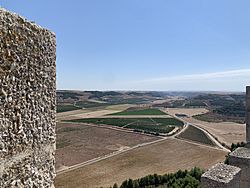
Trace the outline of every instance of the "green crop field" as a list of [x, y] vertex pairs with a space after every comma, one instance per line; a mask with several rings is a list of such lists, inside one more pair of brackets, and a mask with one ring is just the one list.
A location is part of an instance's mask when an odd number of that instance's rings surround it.
[[70, 122], [74, 122], [89, 123], [100, 125], [101, 124], [116, 126], [120, 127], [129, 128], [131, 129], [153, 133], [166, 133], [170, 132], [177, 126], [183, 126], [183, 122], [173, 118], [87, 118], [89, 119], [84, 119], [70, 120]]
[[74, 122], [85, 123], [89, 123], [98, 125], [102, 124], [111, 125], [115, 126], [122, 127], [130, 123], [132, 123], [136, 121], [138, 119], [134, 119], [130, 118], [132, 119], [127, 118], [129, 119], [117, 118], [88, 118], [86, 119], [81, 119], [69, 120], [66, 121], [70, 122]]
[[167, 115], [167, 114], [157, 109], [149, 108], [147, 109], [139, 109], [131, 110], [127, 110], [120, 112], [112, 114], [108, 114], [111, 115]]
[[174, 126], [164, 125], [152, 125], [152, 123], [150, 122], [146, 123], [138, 122], [134, 122], [136, 123], [127, 126], [127, 128], [133, 129], [138, 131], [139, 130], [148, 132], [152, 133], [150, 132], [159, 133], [168, 133], [172, 131], [175, 127]]
[[200, 143], [208, 145], [215, 146], [215, 145], [207, 135], [201, 130], [191, 125], [189, 125], [187, 129], [178, 136], [178, 138], [186, 139], [189, 140]]
[[58, 106], [57, 104], [57, 113], [71, 111], [81, 109], [78, 107], [73, 106], [75, 105], [70, 105], [66, 104], [68, 105], [59, 104]]

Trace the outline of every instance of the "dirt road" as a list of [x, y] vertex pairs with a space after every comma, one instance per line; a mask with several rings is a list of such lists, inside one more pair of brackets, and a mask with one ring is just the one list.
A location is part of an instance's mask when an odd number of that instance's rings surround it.
[[182, 120], [198, 127], [204, 130], [215, 138], [217, 138], [218, 139], [220, 143], [224, 143], [229, 147], [230, 147], [232, 143], [236, 143], [240, 142], [245, 141], [246, 130], [244, 124], [239, 124], [231, 122], [215, 123], [207, 122], [198, 120], [192, 117], [193, 115], [197, 115], [205, 112], [205, 109], [201, 109], [197, 108], [199, 109], [168, 109], [164, 112], [168, 112], [171, 115], [175, 116], [176, 112], [186, 114], [190, 117], [181, 118]]

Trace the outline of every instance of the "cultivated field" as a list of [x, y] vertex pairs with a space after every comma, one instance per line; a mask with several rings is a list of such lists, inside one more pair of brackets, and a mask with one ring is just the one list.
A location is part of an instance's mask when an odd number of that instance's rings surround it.
[[182, 118], [182, 119], [187, 122], [194, 124], [206, 130], [216, 138], [222, 143], [224, 143], [228, 146], [230, 147], [232, 143], [235, 143], [245, 141], [245, 134], [246, 134], [245, 130], [245, 125], [231, 122], [214, 123], [210, 122], [201, 121], [194, 118], [192, 116], [205, 113], [208, 111], [205, 109], [199, 109], [193, 108], [195, 109], [167, 109], [167, 112], [172, 115], [174, 115], [177, 113], [181, 113], [186, 114], [190, 117]]
[[84, 118], [91, 118], [100, 117], [105, 115], [114, 113], [122, 111], [134, 105], [122, 104], [124, 105], [115, 105], [105, 106], [101, 106], [97, 108], [91, 108], [79, 110], [72, 111], [60, 113], [57, 114], [57, 120], [66, 120]]
[[106, 155], [113, 152], [129, 148], [142, 143], [154, 141], [158, 139], [157, 137], [148, 136], [140, 134], [125, 132], [104, 128], [89, 126], [83, 124], [61, 123], [57, 123], [57, 142], [56, 161], [56, 165], [57, 169], [62, 168], [66, 166], [71, 166], [80, 163], [84, 162], [91, 159]]
[[175, 172], [180, 169], [190, 169], [195, 166], [207, 169], [216, 163], [224, 161], [226, 152], [208, 147], [190, 143], [180, 140], [167, 138], [167, 140], [157, 143], [132, 150], [96, 163], [62, 174], [58, 175], [55, 183], [57, 188], [68, 187], [81, 188], [107, 187], [114, 184], [116, 182], [120, 184], [123, 180], [130, 178], [137, 178], [142, 177], [148, 174], [155, 174], [153, 173], [163, 174], [171, 172]]
[[211, 145], [212, 146], [216, 146], [215, 143], [213, 143], [211, 139], [201, 130], [191, 125], [189, 125], [182, 133], [177, 136], [178, 138], [183, 139], [184, 139], [196, 142], [203, 144]]
[[101, 102], [97, 102], [86, 100], [88, 101], [77, 101], [75, 104], [75, 106], [82, 108], [92, 108], [106, 106], [107, 106], [111, 104]]
[[83, 119], [80, 119], [70, 120], [71, 122], [86, 123], [90, 123], [98, 125], [108, 125], [115, 126], [132, 129], [150, 132], [159, 133], [168, 133], [172, 131], [176, 126], [179, 127], [183, 126], [183, 122], [173, 118], [87, 118]]
[[139, 109], [141, 108], [133, 110], [128, 109], [124, 111], [112, 114], [108, 114], [110, 115], [114, 115], [113, 116], [115, 115], [122, 116], [130, 115], [128, 116], [137, 115], [167, 115], [167, 114], [157, 109]]
[[79, 110], [80, 108], [75, 106], [71, 104], [58, 104], [57, 107], [57, 113], [68, 112], [68, 111]]
[[204, 114], [208, 112], [208, 110], [204, 108], [170, 108], [166, 109], [166, 112], [173, 116], [175, 116], [175, 114], [185, 114], [190, 117], [194, 116], [195, 115]]
[[213, 123], [202, 121], [192, 118], [182, 118], [186, 121], [194, 124], [206, 130], [215, 137], [222, 143], [224, 143], [228, 146], [230, 147], [232, 143], [236, 143], [240, 142], [245, 141], [245, 139], [246, 129], [244, 124], [239, 124], [231, 122]]
[[245, 120], [245, 118], [241, 117], [230, 116], [222, 115], [217, 113], [209, 112], [209, 113], [198, 115], [193, 116], [193, 118], [203, 121], [210, 122], [218, 123], [223, 122], [233, 122], [237, 123], [244, 124]]

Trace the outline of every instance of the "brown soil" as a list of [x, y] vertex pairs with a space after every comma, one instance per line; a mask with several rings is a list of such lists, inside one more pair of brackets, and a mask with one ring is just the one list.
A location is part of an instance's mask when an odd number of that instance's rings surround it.
[[246, 129], [244, 124], [240, 124], [232, 122], [224, 122], [218, 123], [201, 121], [191, 117], [191, 116], [201, 114], [208, 110], [204, 109], [185, 109], [179, 108], [181, 109], [168, 109], [169, 114], [173, 115], [177, 113], [185, 113], [190, 116], [187, 118], [183, 118], [183, 120], [188, 121], [186, 122], [192, 123], [206, 130], [216, 138], [222, 143], [224, 143], [228, 146], [230, 147], [232, 143], [235, 143], [245, 141]]
[[175, 114], [185, 114], [190, 117], [195, 115], [204, 114], [208, 112], [208, 110], [204, 108], [168, 108], [165, 112], [169, 113], [171, 115], [175, 116]]
[[83, 118], [93, 118], [102, 116], [118, 112], [125, 110], [134, 105], [129, 105], [125, 104], [123, 105], [111, 105], [106, 107], [90, 108], [78, 110], [71, 111], [67, 112], [57, 113], [57, 119], [58, 121], [63, 120], [69, 120]]
[[164, 141], [132, 150], [96, 163], [62, 174], [57, 176], [55, 184], [57, 188], [67, 187], [68, 188], [81, 188], [107, 187], [114, 184], [115, 182], [120, 184], [124, 180], [130, 178], [139, 178], [149, 174], [159, 173], [160, 174], [175, 172], [180, 169], [190, 169], [195, 166], [206, 169], [219, 162], [224, 161], [226, 152], [208, 147], [194, 144], [175, 139], [168, 139]]
[[57, 169], [61, 168], [65, 166], [71, 166], [98, 157], [117, 151], [125, 147], [131, 147], [142, 143], [149, 142], [159, 139], [156, 137], [150, 136], [133, 133], [125, 132], [104, 128], [95, 127], [82, 124], [61, 123], [57, 123], [57, 140], [56, 163], [56, 167]]
[[185, 120], [190, 123], [192, 123], [206, 130], [216, 138], [222, 143], [224, 143], [228, 146], [230, 147], [232, 143], [236, 143], [240, 142], [245, 141], [246, 135], [245, 129], [246, 131], [246, 129], [244, 124], [239, 124], [231, 122], [213, 123], [201, 121], [193, 118], [182, 118]]

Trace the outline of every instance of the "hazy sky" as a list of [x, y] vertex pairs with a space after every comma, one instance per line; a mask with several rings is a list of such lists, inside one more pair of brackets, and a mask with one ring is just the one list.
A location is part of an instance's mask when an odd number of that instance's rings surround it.
[[244, 0], [122, 0], [36, 0], [32, 1], [24, 0], [0, 0], [0, 6], [17, 13], [55, 32], [57, 36], [57, 89], [100, 90], [219, 90], [243, 91], [246, 85], [250, 85], [250, 0]]

